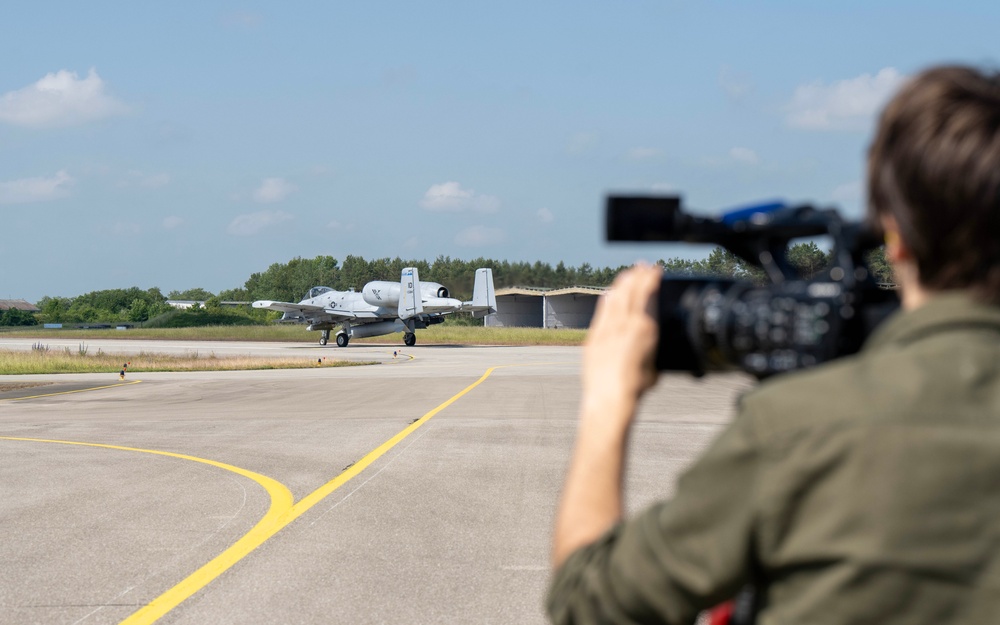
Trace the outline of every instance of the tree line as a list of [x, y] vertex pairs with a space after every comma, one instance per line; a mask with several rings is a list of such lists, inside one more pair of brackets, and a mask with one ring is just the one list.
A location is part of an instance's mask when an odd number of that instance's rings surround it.
[[[0, 325], [29, 325], [37, 323], [151, 323], [179, 313], [166, 303], [168, 299], [206, 302], [187, 313], [190, 323], [197, 323], [199, 317], [207, 323], [220, 323], [231, 317], [244, 324], [249, 319], [265, 323], [274, 313], [245, 307], [232, 308], [221, 305], [226, 301], [248, 302], [260, 299], [298, 302], [313, 286], [326, 286], [339, 290], [360, 289], [371, 280], [397, 281], [404, 267], [417, 267], [421, 281], [437, 282], [446, 286], [453, 298], [471, 300], [476, 268], [485, 267], [492, 269], [496, 288], [519, 286], [554, 288], [577, 286], [607, 287], [625, 266], [596, 268], [587, 263], [574, 267], [558, 264], [501, 261], [483, 258], [463, 260], [441, 255], [433, 261], [394, 258], [366, 259], [348, 254], [342, 263], [331, 256], [318, 256], [311, 259], [295, 258], [285, 263], [274, 263], [264, 271], [251, 274], [243, 286], [214, 294], [202, 288], [174, 291], [164, 296], [158, 287], [143, 290], [136, 287], [95, 291], [71, 298], [46, 296], [37, 304], [41, 312], [34, 316], [20, 311], [5, 311], [0, 317]], [[724, 248], [716, 247], [706, 258], [697, 260], [674, 258], [657, 261], [671, 274], [685, 276], [712, 276], [766, 282], [763, 272]], [[810, 241], [789, 246], [788, 259], [804, 278], [812, 277], [829, 265], [831, 254]], [[880, 247], [869, 255], [868, 261], [878, 281], [892, 282], [891, 270]]]

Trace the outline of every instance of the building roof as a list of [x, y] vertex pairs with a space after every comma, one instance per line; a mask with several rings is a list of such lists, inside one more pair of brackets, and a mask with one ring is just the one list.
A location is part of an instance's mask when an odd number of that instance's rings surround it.
[[23, 299], [0, 299], [0, 310], [16, 309], [33, 313], [40, 312], [39, 308]]
[[536, 287], [519, 287], [518, 286], [499, 289], [495, 292], [497, 297], [516, 295], [541, 296], [551, 296], [577, 294], [594, 295], [600, 295], [606, 291], [608, 287], [576, 286], [556, 289]]

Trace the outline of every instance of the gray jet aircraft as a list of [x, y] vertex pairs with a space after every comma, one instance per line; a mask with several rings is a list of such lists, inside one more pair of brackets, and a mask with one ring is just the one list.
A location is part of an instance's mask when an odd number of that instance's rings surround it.
[[448, 289], [439, 283], [420, 283], [416, 267], [402, 269], [400, 282], [376, 281], [367, 283], [360, 293], [355, 291], [337, 291], [324, 286], [313, 287], [299, 303], [260, 300], [253, 302], [252, 307], [284, 312], [281, 321], [309, 323], [307, 330], [321, 330], [319, 343], [324, 346], [328, 343], [331, 331], [338, 327], [336, 342], [339, 347], [346, 347], [351, 338], [377, 336], [404, 331], [404, 344], [412, 347], [416, 342], [415, 331], [444, 321], [445, 315], [461, 311], [471, 312], [477, 318], [496, 312], [496, 299], [491, 268], [481, 268], [476, 271], [472, 302], [465, 302], [449, 297]]

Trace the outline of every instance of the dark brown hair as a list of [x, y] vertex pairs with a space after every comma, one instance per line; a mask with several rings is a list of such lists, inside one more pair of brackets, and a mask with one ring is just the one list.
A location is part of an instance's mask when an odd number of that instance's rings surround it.
[[932, 290], [970, 289], [989, 302], [1000, 303], [1000, 75], [961, 66], [944, 66], [926, 70], [907, 83], [885, 108], [869, 152], [868, 173], [869, 212], [877, 227], [879, 216], [892, 215], [899, 225], [901, 237], [916, 259], [921, 285]]

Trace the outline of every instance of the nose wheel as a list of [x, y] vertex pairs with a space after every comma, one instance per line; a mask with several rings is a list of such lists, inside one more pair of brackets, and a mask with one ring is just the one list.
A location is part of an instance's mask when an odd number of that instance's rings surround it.
[[410, 332], [404, 334], [404, 345], [410, 347], [414, 346], [416, 342], [416, 338], [415, 333], [408, 333]]
[[321, 336], [318, 343], [322, 346], [326, 346], [329, 340], [330, 331], [328, 330], [321, 331]]

